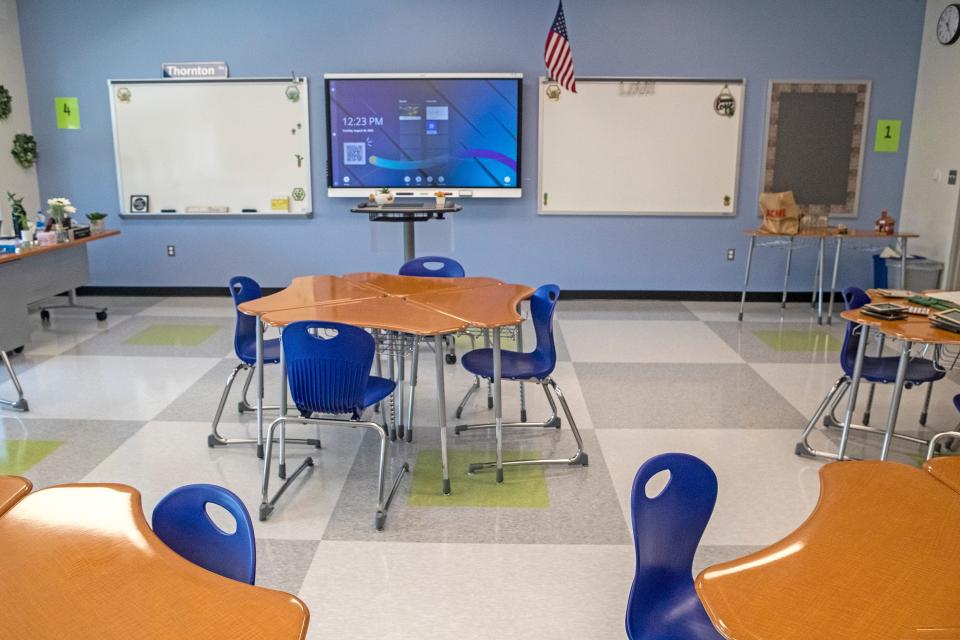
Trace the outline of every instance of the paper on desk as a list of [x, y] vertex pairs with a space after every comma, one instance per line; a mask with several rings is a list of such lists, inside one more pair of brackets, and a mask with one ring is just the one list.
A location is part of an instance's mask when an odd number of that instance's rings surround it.
[[929, 297], [946, 301], [954, 304], [960, 307], [960, 291], [943, 291], [934, 293], [926, 294]]

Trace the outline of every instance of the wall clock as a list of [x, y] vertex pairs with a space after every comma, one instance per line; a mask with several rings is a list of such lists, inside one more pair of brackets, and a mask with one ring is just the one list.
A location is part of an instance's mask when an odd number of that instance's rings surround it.
[[942, 12], [938, 20], [936, 30], [937, 38], [940, 43], [944, 45], [950, 45], [956, 42], [960, 36], [960, 4], [953, 3], [946, 6]]

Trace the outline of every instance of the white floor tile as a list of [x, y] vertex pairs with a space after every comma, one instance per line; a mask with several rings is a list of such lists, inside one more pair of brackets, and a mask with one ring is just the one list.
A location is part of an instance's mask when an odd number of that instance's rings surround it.
[[798, 433], [784, 430], [724, 430], [716, 429], [694, 430], [623, 430], [601, 429], [596, 432], [628, 523], [633, 479], [639, 466], [649, 458], [665, 452], [691, 453], [707, 462], [717, 474], [719, 486], [717, 504], [701, 544], [706, 545], [768, 545], [780, 539], [800, 525], [811, 512], [819, 497], [819, 462], [800, 458], [793, 454]]
[[571, 360], [575, 362], [647, 362], [670, 363], [698, 362], [723, 363], [743, 362], [742, 358], [712, 331], [700, 322], [688, 321], [631, 321], [611, 320], [602, 322], [579, 320], [562, 320], [561, 325]]
[[[793, 323], [806, 322], [817, 323], [816, 311], [809, 304], [801, 302], [788, 302], [786, 309], [781, 309], [780, 302], [752, 302], [748, 301], [744, 308], [744, 322], [776, 322], [782, 320]], [[739, 302], [688, 301], [683, 303], [699, 320], [707, 322], [737, 322], [739, 315]], [[839, 313], [842, 309], [842, 303], [834, 302], [834, 323], [838, 322]], [[825, 319], [828, 306], [825, 300], [823, 308], [823, 314]]]
[[459, 638], [464, 640], [487, 638], [538, 639], [547, 638], [623, 638], [624, 614], [634, 566], [633, 546], [368, 543], [325, 541], [321, 543], [299, 594], [311, 609], [310, 638], [341, 638], [382, 640]]
[[[151, 422], [141, 429], [83, 479], [88, 482], [119, 482], [136, 486], [143, 495], [144, 512], [149, 518], [154, 506], [167, 492], [181, 485], [193, 483], [212, 483], [227, 487], [241, 498], [256, 521], [261, 500], [260, 485], [262, 462], [256, 457], [254, 445], [234, 445], [210, 449], [206, 444], [209, 422]], [[321, 431], [322, 451], [303, 445], [288, 445], [288, 471], [292, 472], [308, 454], [313, 457], [316, 466], [299, 477], [277, 503], [277, 509], [268, 521], [254, 523], [257, 536], [263, 538], [296, 539], [320, 539], [358, 449], [362, 433], [351, 429], [326, 427]], [[235, 436], [255, 434], [254, 428], [222, 423], [222, 432]], [[294, 437], [315, 435], [313, 427], [290, 427], [288, 435]], [[275, 447], [270, 494], [281, 486], [276, 478], [277, 452]]]
[[[89, 419], [150, 420], [219, 361], [214, 358], [171, 358], [163, 357], [137, 358], [117, 356], [58, 356], [24, 372], [20, 380], [30, 404], [30, 417]], [[0, 398], [13, 395], [12, 382], [0, 383]]]
[[237, 316], [231, 297], [173, 297], [165, 299], [141, 311], [137, 315], [143, 316], [178, 317], [208, 317], [231, 318]]

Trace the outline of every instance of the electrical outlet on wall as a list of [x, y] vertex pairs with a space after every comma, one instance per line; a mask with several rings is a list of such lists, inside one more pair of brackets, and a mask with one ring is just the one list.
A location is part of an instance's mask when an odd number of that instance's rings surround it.
[[175, 257], [176, 254], [175, 245], [168, 245], [166, 246], [167, 256], [170, 257]]
[[735, 249], [731, 248], [726, 250], [726, 260], [731, 261], [735, 260]]

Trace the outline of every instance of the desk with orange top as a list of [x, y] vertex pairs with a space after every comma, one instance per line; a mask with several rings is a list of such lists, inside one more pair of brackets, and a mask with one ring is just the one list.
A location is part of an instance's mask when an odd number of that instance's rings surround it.
[[0, 517], [0, 637], [16, 640], [128, 640], [132, 638], [202, 638], [206, 640], [297, 640], [305, 637], [310, 617], [306, 605], [295, 596], [231, 580], [202, 568], [177, 555], [155, 535], [143, 517], [140, 494], [130, 486], [111, 484], [75, 484], [52, 487], [25, 495], [21, 478], [0, 477], [0, 505], [11, 487], [18, 487], [18, 499]]
[[[295, 278], [289, 287], [275, 294], [241, 304], [239, 312], [258, 317], [256, 325], [256, 387], [258, 438], [258, 448], [262, 453], [263, 435], [263, 325], [282, 327], [297, 321], [328, 321], [399, 333], [412, 337], [415, 349], [420, 340], [432, 337], [434, 341], [443, 494], [450, 493], [447, 447], [447, 427], [445, 401], [442, 337], [472, 327], [491, 330], [493, 353], [493, 394], [497, 444], [497, 481], [502, 483], [502, 425], [500, 328], [518, 324], [522, 320], [516, 306], [533, 293], [533, 289], [524, 285], [508, 284], [492, 278], [441, 278], [401, 276], [390, 274], [363, 272], [339, 276], [322, 275]], [[286, 413], [286, 373], [281, 371], [280, 413]]]
[[[795, 531], [772, 546], [742, 558], [709, 567], [696, 578], [696, 589], [711, 620], [723, 637], [732, 640], [925, 640], [960, 639], [960, 493], [932, 473], [895, 462], [848, 461], [829, 464], [820, 469], [821, 486], [819, 502], [807, 520]], [[960, 477], [960, 458], [939, 458], [932, 461], [939, 472], [955, 479]]]

